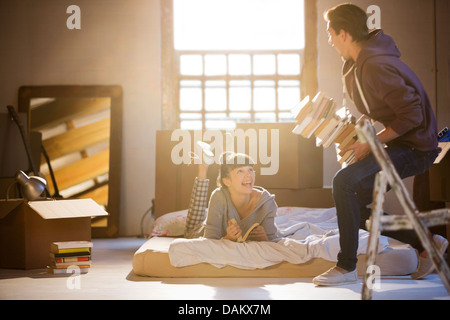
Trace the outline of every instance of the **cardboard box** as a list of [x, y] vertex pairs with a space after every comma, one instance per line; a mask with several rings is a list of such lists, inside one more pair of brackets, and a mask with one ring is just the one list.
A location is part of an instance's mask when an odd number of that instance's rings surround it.
[[450, 142], [440, 142], [439, 146], [442, 150], [434, 163], [429, 170], [430, 194], [430, 200], [435, 201], [439, 201], [450, 202]]
[[0, 200], [0, 268], [11, 268], [30, 269], [45, 268], [49, 263], [50, 243], [57, 241], [66, 241], [91, 240], [91, 217], [109, 215], [106, 211], [92, 199], [55, 200], [27, 201], [21, 199]]
[[[237, 150], [238, 143], [236, 138], [234, 152], [244, 152], [249, 154], [250, 143], [256, 143], [256, 154], [255, 160], [256, 184], [274, 192], [278, 205], [282, 206], [285, 200], [290, 205], [295, 202], [299, 204], [299, 199], [304, 199], [308, 202], [319, 202], [323, 193], [327, 194], [324, 206], [329, 204], [328, 192], [321, 190], [323, 183], [323, 147], [316, 147], [315, 139], [307, 139], [292, 133], [295, 123], [238, 123], [236, 129], [241, 129], [246, 133], [255, 133], [256, 141], [246, 137], [245, 144], [245, 150]], [[173, 148], [183, 140], [175, 141], [171, 139], [173, 130], [158, 130], [156, 136], [156, 178], [155, 201], [155, 218], [167, 213], [184, 209], [188, 207], [191, 195], [193, 183], [198, 172], [198, 165], [184, 164], [176, 164], [171, 160]], [[213, 163], [208, 171], [209, 186], [208, 195], [216, 188], [216, 181], [219, 168], [219, 164]], [[192, 139], [188, 142], [192, 151], [196, 152], [194, 145], [196, 139], [202, 139], [203, 132], [190, 130], [188, 135]], [[277, 167], [278, 171], [272, 175], [261, 175], [261, 167]], [[271, 142], [273, 133], [278, 133], [277, 149], [278, 147], [278, 154], [274, 150]], [[261, 155], [270, 155], [270, 164], [262, 164]], [[317, 189], [318, 192], [309, 192], [308, 189]], [[226, 151], [226, 139], [223, 138], [224, 147]], [[319, 197], [308, 200], [308, 196]], [[224, 137], [227, 132], [221, 131]], [[206, 142], [211, 141], [207, 137]], [[331, 206], [335, 205], [331, 201]]]

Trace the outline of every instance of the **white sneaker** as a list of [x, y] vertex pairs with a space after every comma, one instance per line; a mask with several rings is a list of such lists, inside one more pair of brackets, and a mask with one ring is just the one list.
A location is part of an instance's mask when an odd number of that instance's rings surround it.
[[352, 271], [347, 273], [342, 273], [335, 268], [337, 267], [334, 267], [320, 275], [313, 278], [313, 283], [318, 286], [335, 286], [354, 283], [357, 282], [357, 270]]
[[[434, 266], [432, 260], [427, 256], [426, 258], [419, 256], [418, 268], [417, 269], [411, 276], [412, 279], [417, 280], [422, 278], [430, 274], [434, 270]], [[437, 247], [437, 248], [441, 255], [443, 255], [443, 254], [447, 248], [448, 244], [448, 241], [443, 237], [439, 235], [435, 234], [434, 236], [433, 234], [433, 240]]]

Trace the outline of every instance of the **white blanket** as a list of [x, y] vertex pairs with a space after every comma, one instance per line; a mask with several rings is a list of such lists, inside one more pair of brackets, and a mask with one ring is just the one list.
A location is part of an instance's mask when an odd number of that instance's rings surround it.
[[[335, 262], [339, 251], [339, 234], [335, 208], [324, 209], [293, 207], [281, 207], [278, 211], [275, 221], [278, 228], [281, 240], [277, 242], [253, 241], [242, 243], [233, 242], [228, 240], [218, 240], [202, 238], [192, 239], [177, 239], [172, 242], [169, 248], [169, 256], [171, 264], [176, 267], [180, 267], [204, 263], [208, 263], [220, 268], [228, 265], [243, 269], [251, 269], [264, 268], [285, 261], [295, 264], [304, 263], [313, 258], [321, 258]], [[366, 253], [369, 235], [368, 231], [360, 230], [359, 235], [359, 245], [358, 254]], [[386, 237], [381, 236], [379, 243], [379, 253], [389, 245]]]

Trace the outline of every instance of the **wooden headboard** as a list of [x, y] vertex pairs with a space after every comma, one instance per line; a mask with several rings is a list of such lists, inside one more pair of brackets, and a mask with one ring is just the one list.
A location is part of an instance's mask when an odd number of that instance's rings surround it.
[[[256, 185], [260, 185], [275, 195], [278, 206], [326, 207], [334, 206], [330, 188], [323, 188], [323, 153], [321, 147], [315, 147], [315, 139], [307, 139], [291, 133], [294, 123], [283, 123], [253, 124], [238, 124], [236, 130], [248, 134], [245, 143], [246, 147], [245, 152], [251, 155], [256, 162]], [[155, 218], [168, 213], [188, 208], [193, 182], [196, 176], [198, 168], [196, 164], [175, 164], [172, 160], [172, 153], [175, 147], [175, 156], [183, 156], [185, 151], [195, 151], [194, 144], [198, 137], [202, 137], [205, 132], [184, 131], [183, 137], [191, 137], [190, 141], [184, 141], [179, 135], [175, 135], [172, 142], [172, 130], [158, 130], [156, 136], [156, 173], [155, 196]], [[213, 163], [208, 171], [208, 177], [210, 181], [209, 193], [216, 188], [216, 181], [219, 165]], [[189, 150], [184, 149], [178, 153], [182, 142], [191, 146]], [[264, 175], [259, 174], [265, 168], [270, 174], [278, 168], [276, 174]], [[235, 134], [234, 138], [235, 152], [239, 144], [239, 137]], [[249, 150], [249, 146], [256, 143], [258, 148]], [[227, 139], [223, 138], [224, 145], [223, 150], [230, 150], [225, 146]], [[213, 143], [214, 139], [208, 140], [204, 142]], [[271, 144], [273, 138], [276, 145]], [[225, 137], [226, 132], [220, 132]], [[257, 137], [257, 142], [251, 139]], [[267, 152], [264, 148], [267, 143]]]

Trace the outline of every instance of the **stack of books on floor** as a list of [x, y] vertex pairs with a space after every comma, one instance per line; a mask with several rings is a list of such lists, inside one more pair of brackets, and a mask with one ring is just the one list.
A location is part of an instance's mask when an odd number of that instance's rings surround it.
[[74, 273], [73, 269], [77, 269], [81, 273], [87, 273], [91, 265], [91, 249], [93, 245], [91, 241], [68, 241], [66, 242], [53, 242], [50, 247], [50, 264], [47, 268], [48, 273], [59, 274]]
[[357, 135], [355, 127], [355, 119], [347, 111], [345, 107], [338, 109], [336, 103], [333, 99], [328, 97], [323, 92], [318, 92], [312, 100], [308, 97], [304, 98], [300, 103], [291, 110], [296, 120], [296, 125], [292, 132], [295, 134], [300, 135], [306, 138], [316, 137], [316, 145], [326, 148], [334, 144], [337, 148], [338, 160], [341, 164], [351, 164], [354, 160], [354, 156], [353, 151], [348, 151], [344, 153], [342, 150], [357, 141]]

